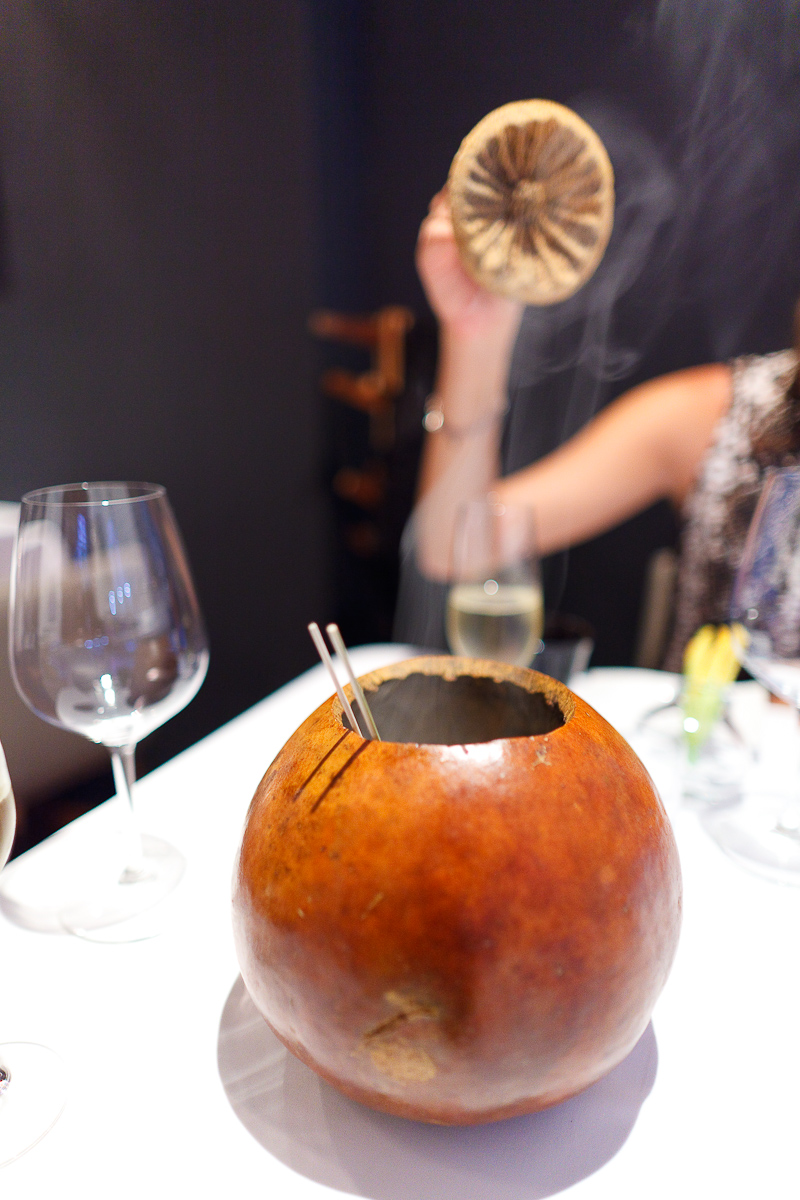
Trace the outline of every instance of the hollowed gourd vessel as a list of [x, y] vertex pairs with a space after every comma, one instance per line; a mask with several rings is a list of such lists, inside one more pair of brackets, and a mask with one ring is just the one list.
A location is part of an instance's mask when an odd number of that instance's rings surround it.
[[466, 658], [424, 657], [393, 665], [361, 679], [384, 741], [364, 741], [348, 727], [335, 696], [323, 703], [293, 735], [269, 767], [251, 804], [234, 875], [234, 930], [243, 979], [258, 1009], [287, 1048], [342, 1092], [377, 1109], [428, 1122], [462, 1124], [490, 1121], [547, 1107], [581, 1091], [622, 1061], [642, 1035], [673, 960], [680, 925], [681, 880], [673, 833], [651, 779], [631, 748], [607, 722], [563, 685], [534, 671]]

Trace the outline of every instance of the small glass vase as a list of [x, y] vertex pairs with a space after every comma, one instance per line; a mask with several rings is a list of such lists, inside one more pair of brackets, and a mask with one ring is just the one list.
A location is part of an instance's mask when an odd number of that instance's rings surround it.
[[[736, 802], [741, 794], [743, 783], [753, 763], [753, 752], [734, 715], [731, 689], [712, 685], [705, 696], [699, 694], [695, 683], [690, 704], [684, 691], [677, 693], [674, 699], [645, 714], [636, 727], [631, 743], [650, 770], [664, 797], [699, 806], [729, 805]], [[699, 712], [706, 726], [702, 729], [695, 713]]]

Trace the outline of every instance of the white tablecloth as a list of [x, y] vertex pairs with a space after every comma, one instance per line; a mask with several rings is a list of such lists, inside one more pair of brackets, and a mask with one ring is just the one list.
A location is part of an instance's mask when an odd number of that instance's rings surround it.
[[[373, 1112], [346, 1100], [286, 1054], [256, 1015], [239, 982], [229, 918], [231, 868], [248, 801], [270, 760], [297, 725], [331, 690], [317, 667], [142, 780], [138, 800], [143, 826], [177, 844], [189, 861], [168, 928], [158, 939], [125, 946], [94, 945], [66, 935], [31, 932], [0, 916], [0, 1039], [44, 1042], [59, 1051], [70, 1068], [69, 1102], [58, 1124], [36, 1148], [0, 1173], [2, 1200], [45, 1198], [224, 1197], [319, 1200], [333, 1190], [377, 1200], [532, 1200], [562, 1192], [582, 1200], [793, 1199], [800, 1195], [800, 1167], [797, 1159], [800, 1069], [800, 891], [759, 880], [728, 861], [702, 830], [694, 813], [667, 795], [681, 852], [685, 891], [684, 925], [676, 962], [649, 1029], [628, 1060], [588, 1092], [548, 1112], [478, 1128], [452, 1129], [420, 1125]], [[626, 732], [640, 712], [669, 689], [669, 679], [657, 673], [597, 671], [584, 676], [576, 686]], [[60, 871], [114, 814], [112, 801], [19, 860], [31, 875], [44, 872], [55, 904]], [[359, 673], [405, 653], [402, 647], [369, 647], [355, 652]]]

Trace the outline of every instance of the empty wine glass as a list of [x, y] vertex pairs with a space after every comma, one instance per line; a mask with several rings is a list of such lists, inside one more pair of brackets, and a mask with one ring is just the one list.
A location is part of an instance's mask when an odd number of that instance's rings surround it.
[[[731, 616], [739, 636], [736, 641], [741, 662], [772, 694], [789, 702], [797, 710], [800, 705], [800, 467], [769, 471], [750, 527], [732, 597]], [[797, 758], [797, 738], [783, 738], [781, 749], [772, 744], [769, 755], [762, 756], [757, 787], [746, 787], [740, 803], [704, 816], [705, 827], [729, 855], [750, 869], [769, 878], [800, 885], [800, 782]], [[781, 787], [781, 777], [794, 776], [790, 793]]]
[[529, 507], [498, 503], [488, 499], [468, 501], [459, 511], [454, 532], [452, 564], [452, 582], [447, 598], [446, 631], [450, 649], [456, 654], [485, 658], [520, 666], [529, 666], [540, 648], [543, 625], [543, 599], [539, 561], [536, 554], [533, 513]]
[[[63, 1063], [59, 1056], [47, 1047], [28, 1042], [0, 1042], [0, 1167], [14, 1161], [31, 1148], [52, 1128], [63, 1110], [66, 1095]], [[0, 873], [8, 859], [13, 841], [16, 819], [14, 797], [3, 751], [0, 745]]]
[[135, 778], [134, 753], [138, 742], [182, 709], [195, 696], [207, 671], [208, 653], [204, 627], [181, 538], [163, 487], [145, 483], [105, 482], [55, 486], [24, 495], [11, 586], [10, 619], [10, 654], [13, 677], [19, 693], [33, 711], [52, 724], [78, 733], [109, 748], [116, 788], [126, 814], [127, 862], [115, 883], [63, 910], [62, 923], [71, 931], [98, 940], [134, 940], [144, 935], [125, 922], [157, 904], [176, 886], [184, 870], [184, 858], [170, 844], [151, 836], [140, 837], [133, 818], [131, 789]]

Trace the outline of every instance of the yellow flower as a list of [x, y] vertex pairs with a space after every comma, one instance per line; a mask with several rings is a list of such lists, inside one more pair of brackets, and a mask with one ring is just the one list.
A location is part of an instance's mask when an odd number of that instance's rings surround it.
[[743, 646], [746, 632], [740, 625], [706, 625], [697, 631], [687, 645], [684, 655], [684, 679], [681, 700], [681, 706], [684, 716], [683, 725], [690, 761], [695, 761], [701, 748], [721, 714], [725, 691], [738, 674], [739, 664], [737, 650]]

